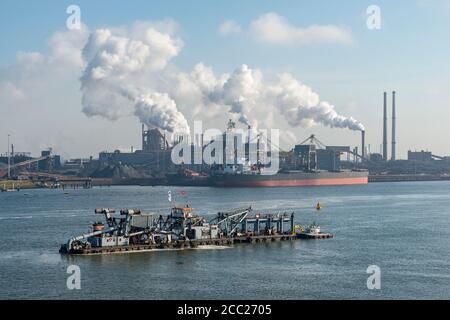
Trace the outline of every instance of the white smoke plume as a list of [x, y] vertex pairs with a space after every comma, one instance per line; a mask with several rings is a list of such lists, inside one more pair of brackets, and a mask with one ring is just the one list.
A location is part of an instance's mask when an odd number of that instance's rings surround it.
[[182, 113], [178, 111], [175, 101], [171, 99], [167, 93], [159, 93], [155, 92], [155, 93], [141, 95], [136, 100], [136, 104], [135, 115], [144, 123], [149, 126], [156, 126], [161, 129], [173, 132], [175, 130], [180, 133], [187, 134], [189, 133], [189, 126], [187, 121], [184, 117]]
[[122, 35], [117, 35], [108, 29], [99, 29], [91, 34], [88, 41], [83, 50], [83, 57], [87, 63], [81, 79], [83, 111], [87, 116], [99, 116], [112, 120], [116, 120], [121, 117], [130, 114], [135, 114], [141, 121], [149, 126], [159, 128], [173, 132], [187, 133], [190, 129], [182, 113], [178, 111], [176, 103], [166, 94], [161, 94], [145, 81], [146, 74], [153, 74], [164, 69], [169, 61], [179, 53], [182, 45], [181, 40], [175, 38], [169, 33], [160, 31], [161, 25], [143, 24], [137, 24], [131, 31], [121, 30]]
[[[275, 111], [284, 116], [288, 124], [293, 127], [303, 126], [307, 127], [318, 124], [334, 128], [347, 128], [351, 130], [364, 130], [364, 126], [352, 117], [346, 117], [337, 113], [332, 105], [325, 101], [321, 101], [319, 95], [289, 74], [281, 74], [275, 84], [268, 84], [263, 82], [262, 72], [258, 70], [253, 70], [244, 64], [230, 75], [222, 75], [220, 82], [210, 68], [197, 64], [193, 80], [202, 92], [207, 104], [212, 102], [228, 106], [228, 111], [239, 116], [239, 121], [247, 125], [251, 124], [249, 119], [261, 117], [269, 117], [271, 112]], [[208, 86], [205, 82], [213, 85]]]
[[308, 127], [315, 124], [321, 124], [333, 128], [347, 128], [351, 130], [361, 131], [364, 130], [364, 125], [351, 117], [346, 117], [338, 114], [335, 110], [333, 105], [325, 101], [321, 101], [319, 95], [310, 88], [299, 81], [289, 74], [283, 74], [279, 76], [278, 83], [269, 89], [270, 93], [275, 99], [275, 105], [285, 117], [287, 121], [292, 127], [301, 126]]
[[247, 65], [243, 65], [235, 71], [223, 85], [223, 90], [222, 94], [224, 103], [231, 106], [230, 112], [239, 114], [239, 121], [246, 125], [250, 124], [248, 117], [248, 112], [256, 107], [257, 100], [261, 97], [262, 82], [262, 73], [258, 70], [252, 70]]
[[[99, 116], [113, 121], [123, 117], [136, 116], [147, 125], [175, 131], [188, 131], [188, 121], [201, 120], [216, 125], [230, 112], [236, 114], [244, 124], [251, 123], [253, 129], [259, 126], [264, 128], [285, 127], [277, 121], [284, 121], [293, 127], [319, 124], [362, 131], [363, 125], [353, 118], [340, 115], [331, 104], [321, 100], [318, 94], [290, 74], [283, 74], [273, 81], [263, 79], [262, 72], [244, 65], [229, 73], [216, 74], [211, 67], [199, 63], [192, 70], [181, 72], [171, 60], [180, 54], [183, 44], [177, 35], [177, 25], [171, 19], [158, 22], [138, 22], [129, 27], [113, 27], [91, 30], [83, 24], [80, 30], [64, 30], [56, 32], [49, 39], [43, 52], [17, 52], [17, 58], [13, 64], [0, 67], [0, 127], [8, 127], [12, 123], [24, 121], [31, 129], [39, 118], [47, 125], [41, 126], [47, 136], [61, 137], [60, 131], [71, 130], [77, 134], [65, 151], [72, 155], [86, 152], [84, 139], [91, 139], [91, 152], [104, 145], [104, 138], [97, 134], [93, 137], [86, 132], [102, 133], [103, 124], [94, 121], [86, 123], [88, 129], [80, 133], [76, 124], [84, 120], [77, 111], [79, 94], [75, 88], [80, 80], [81, 86], [83, 113], [90, 117]], [[23, 139], [24, 148], [37, 152], [47, 146], [38, 137], [28, 136]], [[67, 145], [70, 135], [52, 145]], [[61, 127], [54, 123], [59, 115], [65, 126]], [[60, 107], [62, 101], [67, 102], [67, 110]], [[42, 118], [42, 114], [52, 114], [52, 117]], [[25, 113], [31, 115], [26, 119], [22, 117]]]
[[213, 117], [213, 110], [235, 114], [240, 122], [254, 127], [258, 123], [270, 124], [275, 113], [282, 115], [288, 124], [293, 127], [319, 124], [334, 128], [347, 128], [353, 130], [364, 130], [364, 126], [353, 118], [340, 115], [330, 103], [321, 100], [318, 94], [289, 74], [281, 74], [274, 83], [266, 83], [260, 70], [251, 68], [244, 64], [230, 74], [215, 75], [212, 68], [198, 63], [190, 74], [181, 72], [169, 64], [171, 59], [177, 56], [181, 50], [182, 42], [173, 35], [174, 27], [168, 28], [162, 24], [146, 24], [135, 25], [131, 30], [121, 30], [99, 29], [92, 33], [83, 50], [83, 55], [86, 65], [81, 81], [83, 112], [89, 116], [100, 116], [112, 120], [132, 114], [148, 125], [173, 132], [187, 133], [189, 129], [186, 113], [195, 118]]

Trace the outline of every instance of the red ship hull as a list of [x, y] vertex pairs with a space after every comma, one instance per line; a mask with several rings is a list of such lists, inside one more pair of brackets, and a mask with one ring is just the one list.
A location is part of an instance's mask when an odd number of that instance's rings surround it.
[[258, 175], [229, 175], [217, 176], [213, 178], [212, 184], [217, 187], [247, 187], [251, 188], [256, 187], [287, 187], [310, 186], [327, 186], [350, 185], [363, 185], [368, 184], [368, 174], [365, 172], [353, 172], [331, 173], [314, 173], [292, 174], [278, 174], [270, 176]]

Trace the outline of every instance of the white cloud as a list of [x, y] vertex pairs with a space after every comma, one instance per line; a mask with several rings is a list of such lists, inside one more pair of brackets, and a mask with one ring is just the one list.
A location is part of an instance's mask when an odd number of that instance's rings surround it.
[[[79, 144], [75, 147], [62, 137], [61, 132], [65, 132], [69, 137], [72, 129], [79, 131], [80, 126], [88, 128], [89, 124], [80, 125], [81, 121], [86, 119], [80, 112], [79, 78], [82, 72], [83, 64], [81, 50], [89, 34], [86, 25], [79, 30], [64, 30], [56, 32], [47, 40], [47, 47], [41, 52], [31, 52], [17, 51], [16, 56], [16, 61], [12, 64], [0, 67], [0, 133], [3, 137], [5, 132], [10, 133], [18, 150], [22, 151], [39, 152], [42, 146], [51, 143], [61, 152], [72, 150], [73, 154], [79, 154], [92, 147], [91, 143], [82, 140], [82, 136], [72, 135], [73, 139]], [[57, 148], [63, 145], [65, 150]], [[18, 131], [19, 127], [27, 129]]]
[[352, 43], [352, 36], [349, 31], [342, 27], [334, 25], [313, 25], [303, 28], [294, 26], [284, 17], [272, 12], [262, 15], [251, 23], [249, 33], [256, 40], [263, 43], [290, 45], [299, 45], [315, 43], [331, 43], [348, 44]]
[[241, 28], [239, 24], [236, 22], [232, 20], [228, 20], [224, 22], [219, 26], [219, 33], [224, 36], [232, 34], [237, 34], [241, 32]]
[[44, 88], [49, 87], [54, 83], [60, 83], [74, 74], [78, 74], [82, 70], [83, 62], [81, 54], [81, 49], [88, 36], [88, 29], [84, 24], [80, 30], [66, 31], [57, 31], [48, 41], [48, 48], [46, 53], [17, 51], [16, 56], [16, 63], [0, 68], [0, 105], [11, 109], [25, 108], [29, 109], [36, 105], [30, 102], [35, 99], [35, 93]]
[[6, 106], [11, 106], [15, 104], [25, 100], [26, 96], [24, 92], [19, 88], [11, 82], [7, 81], [8, 82], [1, 83], [0, 86], [0, 101], [2, 101], [2, 104]]

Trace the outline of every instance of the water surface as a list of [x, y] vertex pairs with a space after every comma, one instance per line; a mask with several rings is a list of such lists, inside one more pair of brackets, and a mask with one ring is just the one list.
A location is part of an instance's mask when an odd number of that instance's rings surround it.
[[[402, 183], [381, 183], [364, 186], [237, 189], [162, 187], [117, 187], [69, 190], [28, 190], [14, 193], [0, 193], [0, 298], [101, 299], [390, 299], [420, 298], [450, 299], [450, 182], [406, 182]], [[169, 190], [177, 202], [191, 204], [199, 214], [213, 214], [219, 211], [252, 205], [255, 210], [267, 212], [295, 211], [297, 223], [305, 225], [317, 220], [324, 230], [336, 234], [334, 239], [234, 246], [226, 249], [209, 249], [69, 257], [58, 254], [59, 246], [70, 237], [87, 231], [91, 223], [103, 218], [92, 213], [95, 207], [134, 208], [167, 214], [170, 207], [167, 194]], [[71, 263], [81, 267], [81, 290], [68, 290], [66, 286], [67, 268]], [[368, 290], [366, 284], [368, 275], [366, 271], [369, 265], [378, 265], [381, 269], [381, 291]], [[324, 208], [319, 214], [314, 207], [319, 200]], [[182, 190], [187, 192], [186, 198], [179, 195]]]

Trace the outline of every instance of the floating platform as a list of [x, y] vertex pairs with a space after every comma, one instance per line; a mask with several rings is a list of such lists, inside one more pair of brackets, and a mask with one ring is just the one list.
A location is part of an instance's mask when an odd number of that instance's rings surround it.
[[169, 250], [194, 249], [200, 246], [230, 246], [236, 244], [245, 243], [249, 244], [282, 241], [293, 241], [299, 239], [317, 239], [332, 238], [331, 234], [321, 233], [319, 226], [314, 223], [305, 229], [300, 226], [294, 225], [294, 213], [263, 214], [259, 212], [251, 216], [252, 207], [238, 209], [226, 212], [220, 212], [208, 223], [204, 217], [194, 215], [192, 207], [173, 207], [171, 213], [167, 217], [157, 214], [144, 214], [138, 209], [121, 209], [119, 217], [114, 216], [115, 209], [97, 208], [94, 212], [105, 216], [106, 223], [97, 222], [92, 225], [92, 231], [69, 239], [67, 243], [61, 245], [60, 253], [82, 255]]
[[63, 253], [81, 255], [106, 254], [113, 253], [142, 252], [151, 251], [174, 250], [189, 249], [193, 249], [203, 245], [214, 245], [221, 246], [232, 245], [233, 241], [230, 239], [213, 239], [209, 240], [191, 240], [175, 241], [170, 243], [152, 244], [144, 244], [121, 246], [100, 247], [96, 247], [77, 249], [73, 249], [68, 252], [59, 252]]
[[266, 235], [248, 236], [242, 236], [233, 238], [211, 239], [191, 240], [175, 241], [170, 243], [152, 244], [146, 244], [122, 246], [100, 247], [95, 247], [79, 249], [73, 249], [68, 252], [60, 252], [63, 253], [77, 255], [94, 255], [101, 254], [124, 253], [156, 251], [171, 250], [194, 249], [203, 246], [231, 246], [235, 244], [249, 244], [275, 242], [286, 241], [294, 241], [300, 239], [320, 239], [333, 238], [333, 234], [310, 234], [305, 233], [301, 234]]

